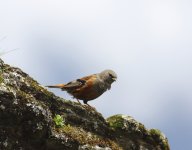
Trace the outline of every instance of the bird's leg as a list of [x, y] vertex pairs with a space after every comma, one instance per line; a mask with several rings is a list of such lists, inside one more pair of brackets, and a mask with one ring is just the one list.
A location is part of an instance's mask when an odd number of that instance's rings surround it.
[[87, 103], [85, 104], [91, 108], [94, 108], [91, 106]]
[[87, 107], [93, 110], [97, 110], [96, 109], [88, 104], [86, 100], [83, 100], [84, 104], [87, 106], [89, 106]]
[[75, 100], [77, 100], [79, 104], [81, 104], [79, 100], [77, 99]]

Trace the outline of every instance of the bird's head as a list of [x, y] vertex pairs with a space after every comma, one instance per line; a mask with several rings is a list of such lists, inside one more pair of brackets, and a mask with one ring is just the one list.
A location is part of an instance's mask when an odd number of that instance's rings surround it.
[[109, 84], [111, 84], [115, 81], [117, 80], [117, 75], [114, 71], [110, 70], [105, 70], [100, 73], [100, 78], [105, 81]]

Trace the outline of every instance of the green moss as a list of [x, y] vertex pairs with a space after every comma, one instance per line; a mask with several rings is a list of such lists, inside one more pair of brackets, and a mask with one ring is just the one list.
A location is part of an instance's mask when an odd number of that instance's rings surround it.
[[0, 69], [0, 82], [1, 84], [4, 80], [3, 76], [4, 70], [4, 68], [2, 66]]
[[20, 97], [27, 99], [29, 99], [33, 96], [31, 95], [26, 93], [20, 90], [17, 90], [17, 96]]
[[73, 101], [69, 100], [65, 100], [66, 103], [70, 104], [74, 104]]
[[124, 118], [123, 120], [122, 115], [114, 115], [116, 116], [109, 117], [107, 120], [107, 121], [112, 129], [122, 129], [122, 128], [124, 125]]
[[149, 132], [152, 137], [156, 142], [160, 143], [162, 149], [165, 150], [170, 150], [170, 149], [167, 138], [163, 135], [161, 131], [157, 129], [150, 129]]
[[31, 86], [34, 91], [34, 92], [39, 91], [40, 91], [49, 98], [53, 96], [53, 93], [52, 93], [48, 91], [43, 87], [38, 84], [38, 82], [29, 77], [27, 77], [24, 79], [25, 83], [27, 83]]
[[150, 131], [149, 131], [151, 135], [152, 136], [156, 137], [160, 137], [161, 135], [161, 131], [157, 129], [150, 129]]
[[4, 80], [4, 77], [3, 79], [2, 74], [0, 74], [0, 82], [1, 84]]
[[109, 147], [114, 150], [122, 150], [115, 142], [109, 139], [105, 139], [101, 137], [90, 132], [88, 132], [83, 129], [79, 127], [75, 127], [70, 125], [66, 125], [61, 128], [58, 128], [59, 132], [63, 132], [70, 137], [75, 140], [79, 142], [80, 145], [88, 144], [92, 146], [94, 146], [98, 145], [102, 147]]
[[32, 79], [27, 77], [26, 79], [25, 77], [25, 82], [29, 83], [31, 87], [33, 87], [36, 91], [40, 91], [45, 90], [40, 86], [39, 85], [36, 81], [35, 81]]

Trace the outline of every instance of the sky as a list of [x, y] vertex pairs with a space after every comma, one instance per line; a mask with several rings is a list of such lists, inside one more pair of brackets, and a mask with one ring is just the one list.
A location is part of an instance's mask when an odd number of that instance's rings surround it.
[[[113, 83], [112, 88], [94, 101], [90, 101], [89, 104], [96, 108], [106, 118], [115, 114], [122, 114], [129, 115], [141, 122], [148, 128], [158, 128], [167, 136], [172, 150], [191, 150], [192, 128], [192, 64], [192, 2], [188, 0], [133, 0], [91, 0], [27, 0], [0, 0], [0, 52], [6, 52], [13, 49], [17, 49], [0, 57], [9, 64], [20, 68], [31, 76], [41, 84], [46, 85], [61, 83], [65, 83], [78, 78], [91, 74], [100, 72], [106, 69], [112, 69], [117, 73], [118, 77], [117, 82]], [[72, 98], [64, 92], [56, 89], [49, 89], [56, 94], [64, 98], [72, 100]]]

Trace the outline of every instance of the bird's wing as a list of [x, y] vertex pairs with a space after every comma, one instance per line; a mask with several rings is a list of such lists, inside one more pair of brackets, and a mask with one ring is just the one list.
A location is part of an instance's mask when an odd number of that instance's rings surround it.
[[95, 79], [95, 76], [97, 75], [89, 75], [91, 76], [82, 77], [84, 78], [77, 79], [66, 84], [65, 85], [63, 88], [64, 90], [67, 89], [76, 89], [81, 87], [86, 86], [86, 84], [90, 82], [91, 80]]

